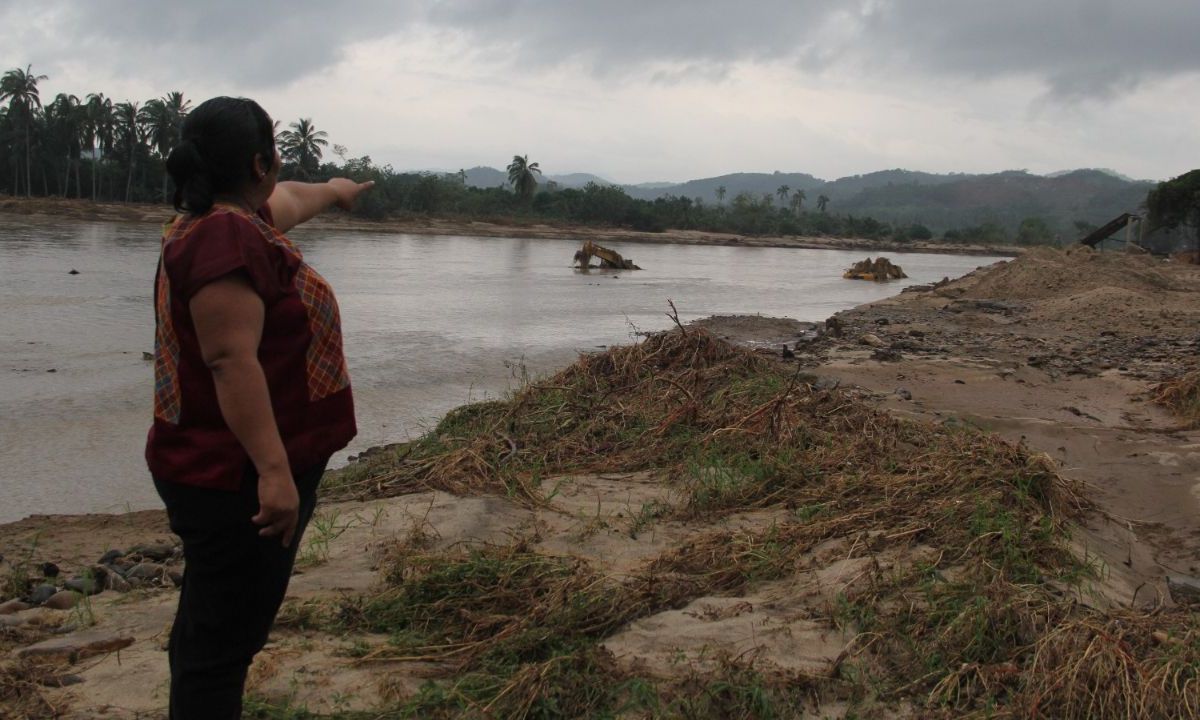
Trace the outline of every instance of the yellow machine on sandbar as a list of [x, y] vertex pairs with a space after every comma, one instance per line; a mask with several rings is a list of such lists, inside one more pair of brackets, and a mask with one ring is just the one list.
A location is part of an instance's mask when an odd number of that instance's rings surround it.
[[[585, 270], [591, 267], [598, 267], [602, 269], [615, 269], [636, 270], [641, 269], [630, 259], [625, 259], [617, 252], [599, 245], [589, 240], [584, 242], [581, 248], [574, 255], [573, 265]], [[592, 256], [598, 258], [600, 262], [599, 266], [590, 266]]]
[[866, 280], [880, 282], [895, 279], [908, 278], [900, 266], [894, 264], [888, 259], [882, 256], [873, 260], [868, 258], [855, 264], [844, 273], [843, 277], [847, 279]]

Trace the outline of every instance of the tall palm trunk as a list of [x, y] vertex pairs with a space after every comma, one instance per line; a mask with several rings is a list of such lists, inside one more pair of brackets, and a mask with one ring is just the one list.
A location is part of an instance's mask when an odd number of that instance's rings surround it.
[[26, 160], [26, 185], [27, 197], [32, 197], [31, 172], [31, 145], [30, 130], [27, 123], [25, 130]]
[[134, 153], [131, 149], [129, 161], [129, 171], [127, 177], [127, 182], [125, 196], [125, 202], [130, 202], [131, 198], [133, 179], [135, 168], [135, 158]]

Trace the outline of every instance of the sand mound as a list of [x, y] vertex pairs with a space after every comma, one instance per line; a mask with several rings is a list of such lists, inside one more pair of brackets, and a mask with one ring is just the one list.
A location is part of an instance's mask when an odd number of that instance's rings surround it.
[[1109, 323], [1116, 317], [1134, 315], [1151, 305], [1152, 293], [1127, 288], [1110, 286], [1102, 286], [1074, 294], [1049, 297], [1032, 306], [1030, 316], [1034, 319], [1051, 322], [1087, 323], [1097, 319], [1102, 319]]
[[963, 297], [999, 299], [1017, 301], [1067, 296], [1082, 292], [1109, 287], [1147, 293], [1188, 290], [1188, 286], [1173, 277], [1170, 272], [1173, 268], [1156, 259], [1120, 253], [1098, 253], [1084, 246], [1063, 251], [1047, 248], [1034, 249], [1008, 263], [971, 278], [964, 285]]

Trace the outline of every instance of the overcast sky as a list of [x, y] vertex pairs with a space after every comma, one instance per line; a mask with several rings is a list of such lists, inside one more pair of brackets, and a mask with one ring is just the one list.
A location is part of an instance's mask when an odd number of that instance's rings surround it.
[[226, 0], [0, 0], [0, 69], [32, 64], [47, 101], [60, 91], [142, 101], [178, 89], [195, 101], [220, 94], [249, 95], [284, 123], [308, 116], [354, 156], [365, 154], [399, 169], [504, 166], [514, 153], [527, 154], [548, 173], [593, 172], [619, 182], [678, 181], [739, 171], [809, 172], [825, 179], [895, 167], [940, 172], [985, 172], [1013, 169], [1047, 172], [1080, 167], [1107, 167], [1138, 178], [1164, 179], [1200, 166], [1200, 0], [986, 0], [749, 0], [741, 3], [698, 0], [371, 0], [362, 2]]

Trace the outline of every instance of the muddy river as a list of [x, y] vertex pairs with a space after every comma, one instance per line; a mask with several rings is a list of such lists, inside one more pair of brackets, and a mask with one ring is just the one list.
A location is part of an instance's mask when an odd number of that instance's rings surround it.
[[[565, 240], [440, 237], [350, 231], [313, 233], [298, 231], [293, 235], [311, 263], [332, 282], [341, 303], [348, 359], [358, 407], [360, 436], [333, 464], [367, 447], [419, 435], [452, 406], [505, 395], [525, 374], [542, 375], [570, 362], [577, 354], [631, 341], [638, 332], [668, 328], [667, 300], [673, 300], [684, 321], [715, 314], [761, 314], [819, 321], [839, 310], [897, 293], [906, 285], [957, 276], [1000, 258], [891, 253], [911, 278], [885, 285], [841, 280], [841, 271], [864, 254], [822, 250], [632, 244], [618, 249], [646, 269], [636, 272], [583, 274], [568, 267], [577, 243]], [[142, 357], [153, 345], [152, 285], [158, 249], [156, 228], [147, 225], [40, 220], [0, 214], [0, 523], [35, 513], [113, 512], [159, 505], [141, 456], [150, 416], [152, 366]]]

